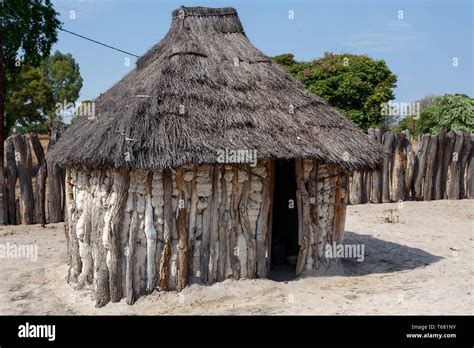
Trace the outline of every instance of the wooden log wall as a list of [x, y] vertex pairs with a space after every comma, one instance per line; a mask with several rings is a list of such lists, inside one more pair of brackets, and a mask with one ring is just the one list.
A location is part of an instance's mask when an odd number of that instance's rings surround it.
[[383, 164], [379, 170], [366, 172], [360, 171], [353, 171], [350, 182], [350, 204], [397, 202], [407, 200], [430, 200], [474, 198], [474, 135], [464, 131], [450, 131], [442, 130], [436, 135], [425, 134], [414, 140], [406, 130], [400, 134], [386, 133], [380, 138], [380, 130], [369, 129], [369, 136], [384, 146], [386, 153]]
[[127, 303], [132, 304], [141, 296], [156, 290], [182, 290], [186, 284], [195, 282], [209, 284], [229, 278], [235, 279], [264, 277], [268, 274], [266, 264], [270, 207], [270, 162], [262, 161], [254, 167], [243, 168], [227, 165], [184, 166], [173, 170], [124, 172], [106, 171], [68, 170], [66, 177], [67, 228], [69, 264], [68, 281], [78, 287], [90, 286], [96, 297], [96, 305], [100, 306], [126, 298]]
[[[261, 161], [254, 167], [241, 167], [219, 164], [182, 167], [160, 171], [97, 171], [68, 169], [66, 176], [66, 190], [68, 257], [68, 281], [78, 288], [89, 287], [94, 291], [97, 307], [125, 298], [128, 304], [133, 304], [139, 297], [152, 291], [181, 290], [189, 283], [209, 284], [227, 279], [264, 278], [268, 275], [269, 250], [271, 234], [271, 201], [273, 181], [273, 161]], [[297, 268], [297, 275], [327, 263], [324, 254], [324, 245], [342, 241], [348, 192], [347, 173], [334, 166], [323, 165], [311, 160], [295, 160], [297, 184], [300, 253]]]
[[[50, 166], [49, 171], [45, 158], [45, 152], [39, 138], [36, 134], [25, 135], [17, 134], [9, 137], [5, 142], [5, 158], [0, 158], [0, 224], [7, 225], [30, 224], [38, 223], [43, 225], [49, 222], [58, 222], [64, 220], [64, 202], [65, 198], [64, 187], [64, 172], [56, 166]], [[58, 131], [54, 132], [56, 140], [59, 135]]]
[[329, 244], [342, 242], [344, 235], [346, 208], [349, 196], [348, 185], [348, 173], [338, 166], [322, 164], [311, 160], [295, 160], [297, 187], [297, 202], [299, 221], [299, 239], [300, 249], [296, 272], [297, 276], [306, 271], [318, 269], [322, 266], [329, 267], [330, 260], [325, 257], [325, 247]]

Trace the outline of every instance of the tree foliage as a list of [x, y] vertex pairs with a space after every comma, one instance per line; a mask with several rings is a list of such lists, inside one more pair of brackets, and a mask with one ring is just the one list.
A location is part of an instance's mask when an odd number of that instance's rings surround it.
[[[3, 153], [3, 143], [4, 137], [8, 132], [8, 128], [16, 121], [11, 117], [6, 120], [7, 129], [4, 129], [4, 112], [9, 108], [14, 110], [17, 105], [5, 105], [14, 84], [17, 88], [14, 95], [11, 99], [16, 101], [25, 100], [27, 109], [21, 112], [26, 115], [24, 120], [37, 119], [41, 109], [37, 113], [33, 110], [35, 103], [45, 104], [49, 98], [48, 91], [41, 91], [40, 86], [45, 82], [38, 76], [42, 75], [39, 70], [24, 71], [24, 66], [37, 67], [49, 54], [52, 46], [57, 40], [57, 31], [61, 24], [57, 18], [58, 14], [55, 10], [50, 0], [3, 0], [0, 9], [0, 42], [1, 46], [0, 55], [1, 72], [0, 87], [1, 91], [0, 96], [0, 153]], [[20, 87], [19, 80], [25, 83], [33, 89], [29, 104], [26, 97], [27, 86]]]
[[4, 36], [3, 39], [3, 54], [5, 70], [10, 75], [17, 70], [17, 60], [20, 59], [26, 64], [37, 65], [49, 54], [52, 46], [57, 40], [57, 31], [61, 23], [57, 18], [58, 14], [54, 9], [50, 0], [4, 0], [0, 10], [3, 21]]
[[[421, 134], [430, 133], [435, 134], [439, 132], [442, 127], [448, 130], [466, 130], [474, 133], [474, 99], [462, 94], [444, 94], [446, 95], [436, 97], [430, 96], [433, 102], [422, 104], [419, 117], [409, 116], [399, 122], [396, 130], [409, 129], [412, 134]], [[426, 97], [417, 102], [426, 101]]]
[[71, 54], [66, 54], [56, 51], [52, 56], [45, 59], [40, 66], [23, 65], [8, 93], [6, 107], [7, 123], [10, 127], [17, 123], [20, 127], [30, 127], [40, 125], [48, 126], [50, 121], [62, 121], [57, 112], [57, 104], [65, 105], [69, 103], [75, 103], [79, 97], [79, 94], [82, 87], [83, 80], [80, 74], [80, 69]]
[[364, 130], [377, 126], [384, 121], [384, 116], [380, 113], [382, 104], [394, 99], [393, 89], [396, 85], [397, 77], [389, 69], [383, 60], [375, 60], [365, 55], [339, 54], [326, 53], [322, 58], [309, 62], [296, 62], [292, 54], [284, 54], [274, 57], [274, 61], [284, 66], [290, 74], [305, 85], [308, 90], [319, 96], [341, 111]]

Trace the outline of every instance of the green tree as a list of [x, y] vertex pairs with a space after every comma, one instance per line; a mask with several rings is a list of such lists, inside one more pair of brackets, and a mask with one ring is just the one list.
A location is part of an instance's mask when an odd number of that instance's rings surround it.
[[296, 62], [292, 54], [285, 54], [272, 58], [278, 63], [282, 64], [290, 74], [305, 85], [308, 90], [326, 100], [331, 105], [342, 111], [345, 115], [359, 125], [363, 130], [380, 125], [385, 118], [381, 113], [381, 105], [395, 98], [394, 97], [393, 90], [396, 86], [397, 77], [389, 69], [383, 60], [376, 60], [364, 55], [340, 54], [325, 53], [324, 57], [310, 62]]
[[[53, 55], [46, 60], [44, 64], [45, 78], [50, 86], [53, 96], [55, 105], [59, 103], [63, 104], [74, 103], [78, 100], [81, 88], [83, 84], [83, 80], [80, 74], [79, 66], [74, 59], [71, 54], [63, 54], [57, 50]], [[57, 109], [48, 111], [49, 121], [54, 122], [60, 122], [63, 120], [56, 114]]]
[[[5, 134], [4, 123], [5, 97], [9, 90], [9, 85], [19, 71], [18, 62], [29, 64], [34, 66], [39, 65], [44, 58], [49, 55], [51, 47], [57, 40], [57, 31], [61, 23], [57, 18], [58, 14], [54, 9], [50, 0], [3, 0], [0, 5], [0, 117], [0, 154], [3, 154], [3, 146]], [[0, 163], [4, 157], [0, 156]]]
[[17, 125], [24, 129], [30, 126], [44, 125], [47, 113], [54, 108], [54, 99], [50, 84], [46, 81], [43, 67], [34, 67], [24, 65], [20, 72], [16, 76], [15, 82], [11, 87], [7, 96], [6, 108], [7, 122], [7, 129], [10, 129], [12, 126]]
[[415, 133], [419, 134], [428, 133], [437, 134], [441, 128], [445, 128], [449, 130], [466, 130], [474, 133], [474, 99], [462, 94], [446, 94], [443, 96], [437, 97], [432, 104], [426, 107], [421, 110], [419, 119], [416, 123], [416, 129]]
[[80, 69], [71, 54], [66, 54], [56, 51], [52, 56], [45, 59], [40, 66], [23, 65], [15, 81], [11, 86], [7, 99], [6, 107], [7, 123], [7, 128], [17, 124], [23, 129], [27, 130], [31, 128], [46, 130], [50, 127], [52, 122], [61, 122], [62, 120], [58, 110], [65, 106], [74, 104], [77, 100], [82, 86], [83, 80], [80, 74]]

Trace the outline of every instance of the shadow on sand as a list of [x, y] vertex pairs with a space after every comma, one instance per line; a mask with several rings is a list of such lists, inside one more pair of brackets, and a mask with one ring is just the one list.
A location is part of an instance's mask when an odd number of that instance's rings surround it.
[[343, 259], [342, 263], [344, 270], [345, 276], [355, 276], [378, 273], [387, 273], [408, 270], [426, 266], [442, 259], [442, 257], [434, 255], [420, 249], [379, 239], [372, 236], [346, 231], [344, 239], [344, 244], [360, 244], [364, 245], [364, 258], [363, 262], [359, 262], [355, 259]]

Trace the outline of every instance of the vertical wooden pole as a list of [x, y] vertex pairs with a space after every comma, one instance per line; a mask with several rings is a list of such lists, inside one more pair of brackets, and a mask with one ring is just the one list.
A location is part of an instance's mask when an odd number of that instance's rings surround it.
[[15, 154], [16, 165], [18, 169], [18, 175], [20, 183], [21, 197], [20, 196], [21, 218], [22, 222], [26, 224], [34, 224], [34, 203], [31, 170], [32, 165], [31, 152], [26, 137], [22, 134], [17, 134], [13, 139], [13, 143]]
[[121, 240], [123, 224], [123, 218], [128, 197], [128, 193], [130, 182], [130, 175], [129, 171], [124, 169], [114, 172], [114, 183], [116, 187], [116, 192], [117, 198], [111, 212], [110, 229], [110, 238], [109, 236], [111, 256], [109, 274], [110, 297], [112, 302], [119, 302], [123, 296], [122, 289], [122, 259], [123, 255], [121, 246], [122, 242]]
[[382, 173], [382, 202], [386, 203], [391, 201], [390, 196], [390, 191], [391, 181], [390, 181], [392, 169], [393, 158], [394, 148], [395, 136], [392, 132], [388, 132], [383, 135], [383, 142], [385, 154], [384, 159]]
[[265, 169], [266, 175], [263, 181], [262, 196], [262, 201], [260, 211], [257, 222], [257, 230], [256, 234], [257, 238], [256, 244], [257, 250], [257, 276], [260, 278], [265, 278], [267, 274], [267, 266], [265, 256], [267, 252], [267, 242], [269, 231], [269, 216], [271, 204], [271, 176], [272, 174], [271, 169], [272, 165], [270, 160], [267, 160], [265, 164]]
[[445, 146], [446, 129], [442, 128], [439, 133], [437, 137], [437, 152], [435, 162], [435, 177], [434, 188], [433, 199], [438, 200], [443, 199], [444, 192], [442, 191], [443, 183], [446, 179], [443, 172], [443, 161]]
[[178, 269], [176, 283], [176, 288], [179, 292], [186, 286], [187, 276], [187, 234], [186, 227], [187, 209], [184, 203], [187, 199], [185, 185], [182, 170], [181, 168], [177, 168], [176, 173], [176, 183], [179, 191], [178, 202], [178, 217], [177, 221], [178, 241]]
[[[54, 223], [59, 222], [63, 220], [62, 203], [62, 194], [61, 171], [59, 166], [54, 163], [48, 163], [47, 189], [48, 195], [48, 204], [49, 222]], [[50, 142], [48, 146], [48, 149], [54, 145], [57, 141], [59, 137], [59, 133], [56, 129], [52, 129]]]
[[415, 197], [418, 201], [423, 199], [423, 184], [426, 171], [426, 161], [430, 139], [430, 134], [425, 134], [421, 136], [421, 141], [418, 146], [418, 157], [417, 166], [415, 172], [415, 181], [414, 185]]
[[46, 198], [46, 186], [47, 168], [43, 148], [36, 134], [31, 134], [31, 144], [36, 156], [39, 168], [36, 177], [35, 203], [35, 210], [36, 222], [45, 225], [46, 223], [46, 212], [45, 208]]
[[468, 188], [467, 181], [467, 173], [469, 165], [469, 159], [471, 148], [470, 133], [466, 131], [462, 131], [463, 139], [463, 147], [461, 152], [460, 161], [460, 197], [461, 199], [466, 197]]
[[15, 225], [21, 222], [17, 220], [16, 202], [15, 195], [17, 176], [17, 168], [15, 158], [15, 154], [13, 142], [13, 137], [9, 137], [6, 141], [6, 172], [7, 176], [6, 187], [7, 200], [8, 220], [9, 225]]
[[442, 176], [443, 180], [441, 182], [441, 195], [442, 199], [447, 199], [448, 195], [448, 185], [450, 181], [450, 175], [449, 170], [450, 166], [453, 156], [453, 152], [455, 140], [455, 131], [449, 131], [445, 137], [445, 143], [443, 156], [442, 169]]
[[471, 148], [468, 161], [468, 167], [466, 173], [466, 198], [473, 199], [474, 197], [474, 134], [470, 134], [470, 140]]
[[[382, 171], [379, 169], [373, 171], [372, 189], [371, 202], [376, 203], [381, 203], [382, 199]], [[372, 135], [372, 136], [377, 143], [381, 143], [382, 142], [382, 138], [380, 129], [375, 129]], [[348, 188], [345, 189], [348, 190]]]
[[164, 198], [164, 245], [162, 254], [160, 262], [160, 271], [159, 290], [168, 290], [168, 284], [170, 267], [171, 245], [173, 217], [172, 206], [172, 198], [173, 186], [171, 169], [168, 168], [163, 170]]
[[463, 133], [459, 131], [455, 131], [455, 135], [454, 150], [452, 154], [451, 162], [449, 168], [449, 177], [450, 179], [447, 185], [447, 195], [448, 199], [460, 199], [461, 169], [461, 156], [463, 147], [464, 137]]
[[436, 135], [431, 135], [430, 138], [429, 145], [427, 149], [426, 166], [426, 171], [424, 179], [423, 190], [423, 199], [426, 201], [430, 201], [433, 196], [433, 184], [435, 177], [436, 170], [435, 170], [438, 139]]

